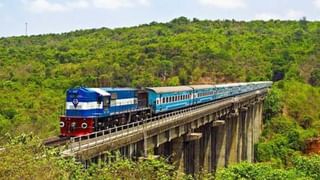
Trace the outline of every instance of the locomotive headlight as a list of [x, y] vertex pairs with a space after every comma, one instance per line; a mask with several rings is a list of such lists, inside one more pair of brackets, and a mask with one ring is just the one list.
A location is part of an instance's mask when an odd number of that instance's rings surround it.
[[86, 124], [88, 123], [82, 123], [81, 126], [83, 129], [86, 129], [88, 125]]
[[65, 125], [66, 124], [62, 121], [60, 121], [60, 126], [62, 129]]

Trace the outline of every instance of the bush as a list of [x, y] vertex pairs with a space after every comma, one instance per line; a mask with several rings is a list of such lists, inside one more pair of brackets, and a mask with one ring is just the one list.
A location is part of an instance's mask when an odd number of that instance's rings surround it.
[[320, 155], [314, 155], [310, 156], [295, 156], [292, 161], [293, 165], [296, 169], [298, 171], [305, 174], [305, 175], [313, 178], [314, 179], [320, 179]]
[[291, 169], [287, 170], [274, 167], [270, 164], [264, 163], [258, 163], [254, 164], [245, 162], [242, 162], [242, 163], [228, 167], [228, 168], [218, 170], [216, 177], [217, 180], [227, 180], [242, 179], [246, 179], [267, 180], [275, 180], [273, 179], [281, 180], [296, 179], [304, 177], [294, 169]]

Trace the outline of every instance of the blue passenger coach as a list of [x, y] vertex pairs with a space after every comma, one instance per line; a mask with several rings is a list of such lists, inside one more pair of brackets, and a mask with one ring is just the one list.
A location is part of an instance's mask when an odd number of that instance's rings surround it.
[[173, 110], [190, 106], [193, 104], [192, 96], [193, 90], [191, 87], [185, 86], [173, 86], [171, 87], [150, 87], [146, 88], [148, 93], [148, 103], [151, 108], [153, 111], [153, 113], [157, 113], [169, 111]]
[[189, 88], [190, 86], [193, 90], [193, 104], [199, 104], [211, 101], [213, 101], [215, 98], [214, 93], [215, 95], [215, 89], [213, 85], [190, 85]]

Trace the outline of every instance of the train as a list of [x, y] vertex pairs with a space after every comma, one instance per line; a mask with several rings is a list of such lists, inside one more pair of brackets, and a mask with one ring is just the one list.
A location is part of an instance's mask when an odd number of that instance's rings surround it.
[[211, 85], [192, 85], [180, 86], [158, 87], [132, 88], [126, 88], [104, 87], [98, 88], [80, 87], [68, 89], [66, 93], [66, 108], [64, 115], [60, 116], [60, 137], [73, 137], [85, 135], [98, 131], [134, 122], [157, 115], [214, 101], [229, 97], [235, 96], [257, 90], [261, 89], [268, 88], [272, 85], [272, 81], [260, 81], [258, 82], [234, 83]]

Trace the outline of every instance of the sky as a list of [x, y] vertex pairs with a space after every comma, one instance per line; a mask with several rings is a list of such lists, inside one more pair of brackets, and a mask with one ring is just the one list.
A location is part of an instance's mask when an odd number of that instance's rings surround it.
[[189, 18], [216, 20], [232, 19], [249, 21], [252, 20], [267, 20], [271, 19], [292, 20], [298, 20], [305, 16], [309, 20], [315, 21], [320, 20], [320, 0], [0, 0], [0, 37], [17, 36], [26, 35], [26, 22], [27, 24], [27, 35], [67, 32], [82, 29], [86, 29], [106, 27], [111, 28], [136, 26], [137, 25], [149, 23], [153, 21], [160, 22], [168, 22], [173, 19], [182, 16]]

